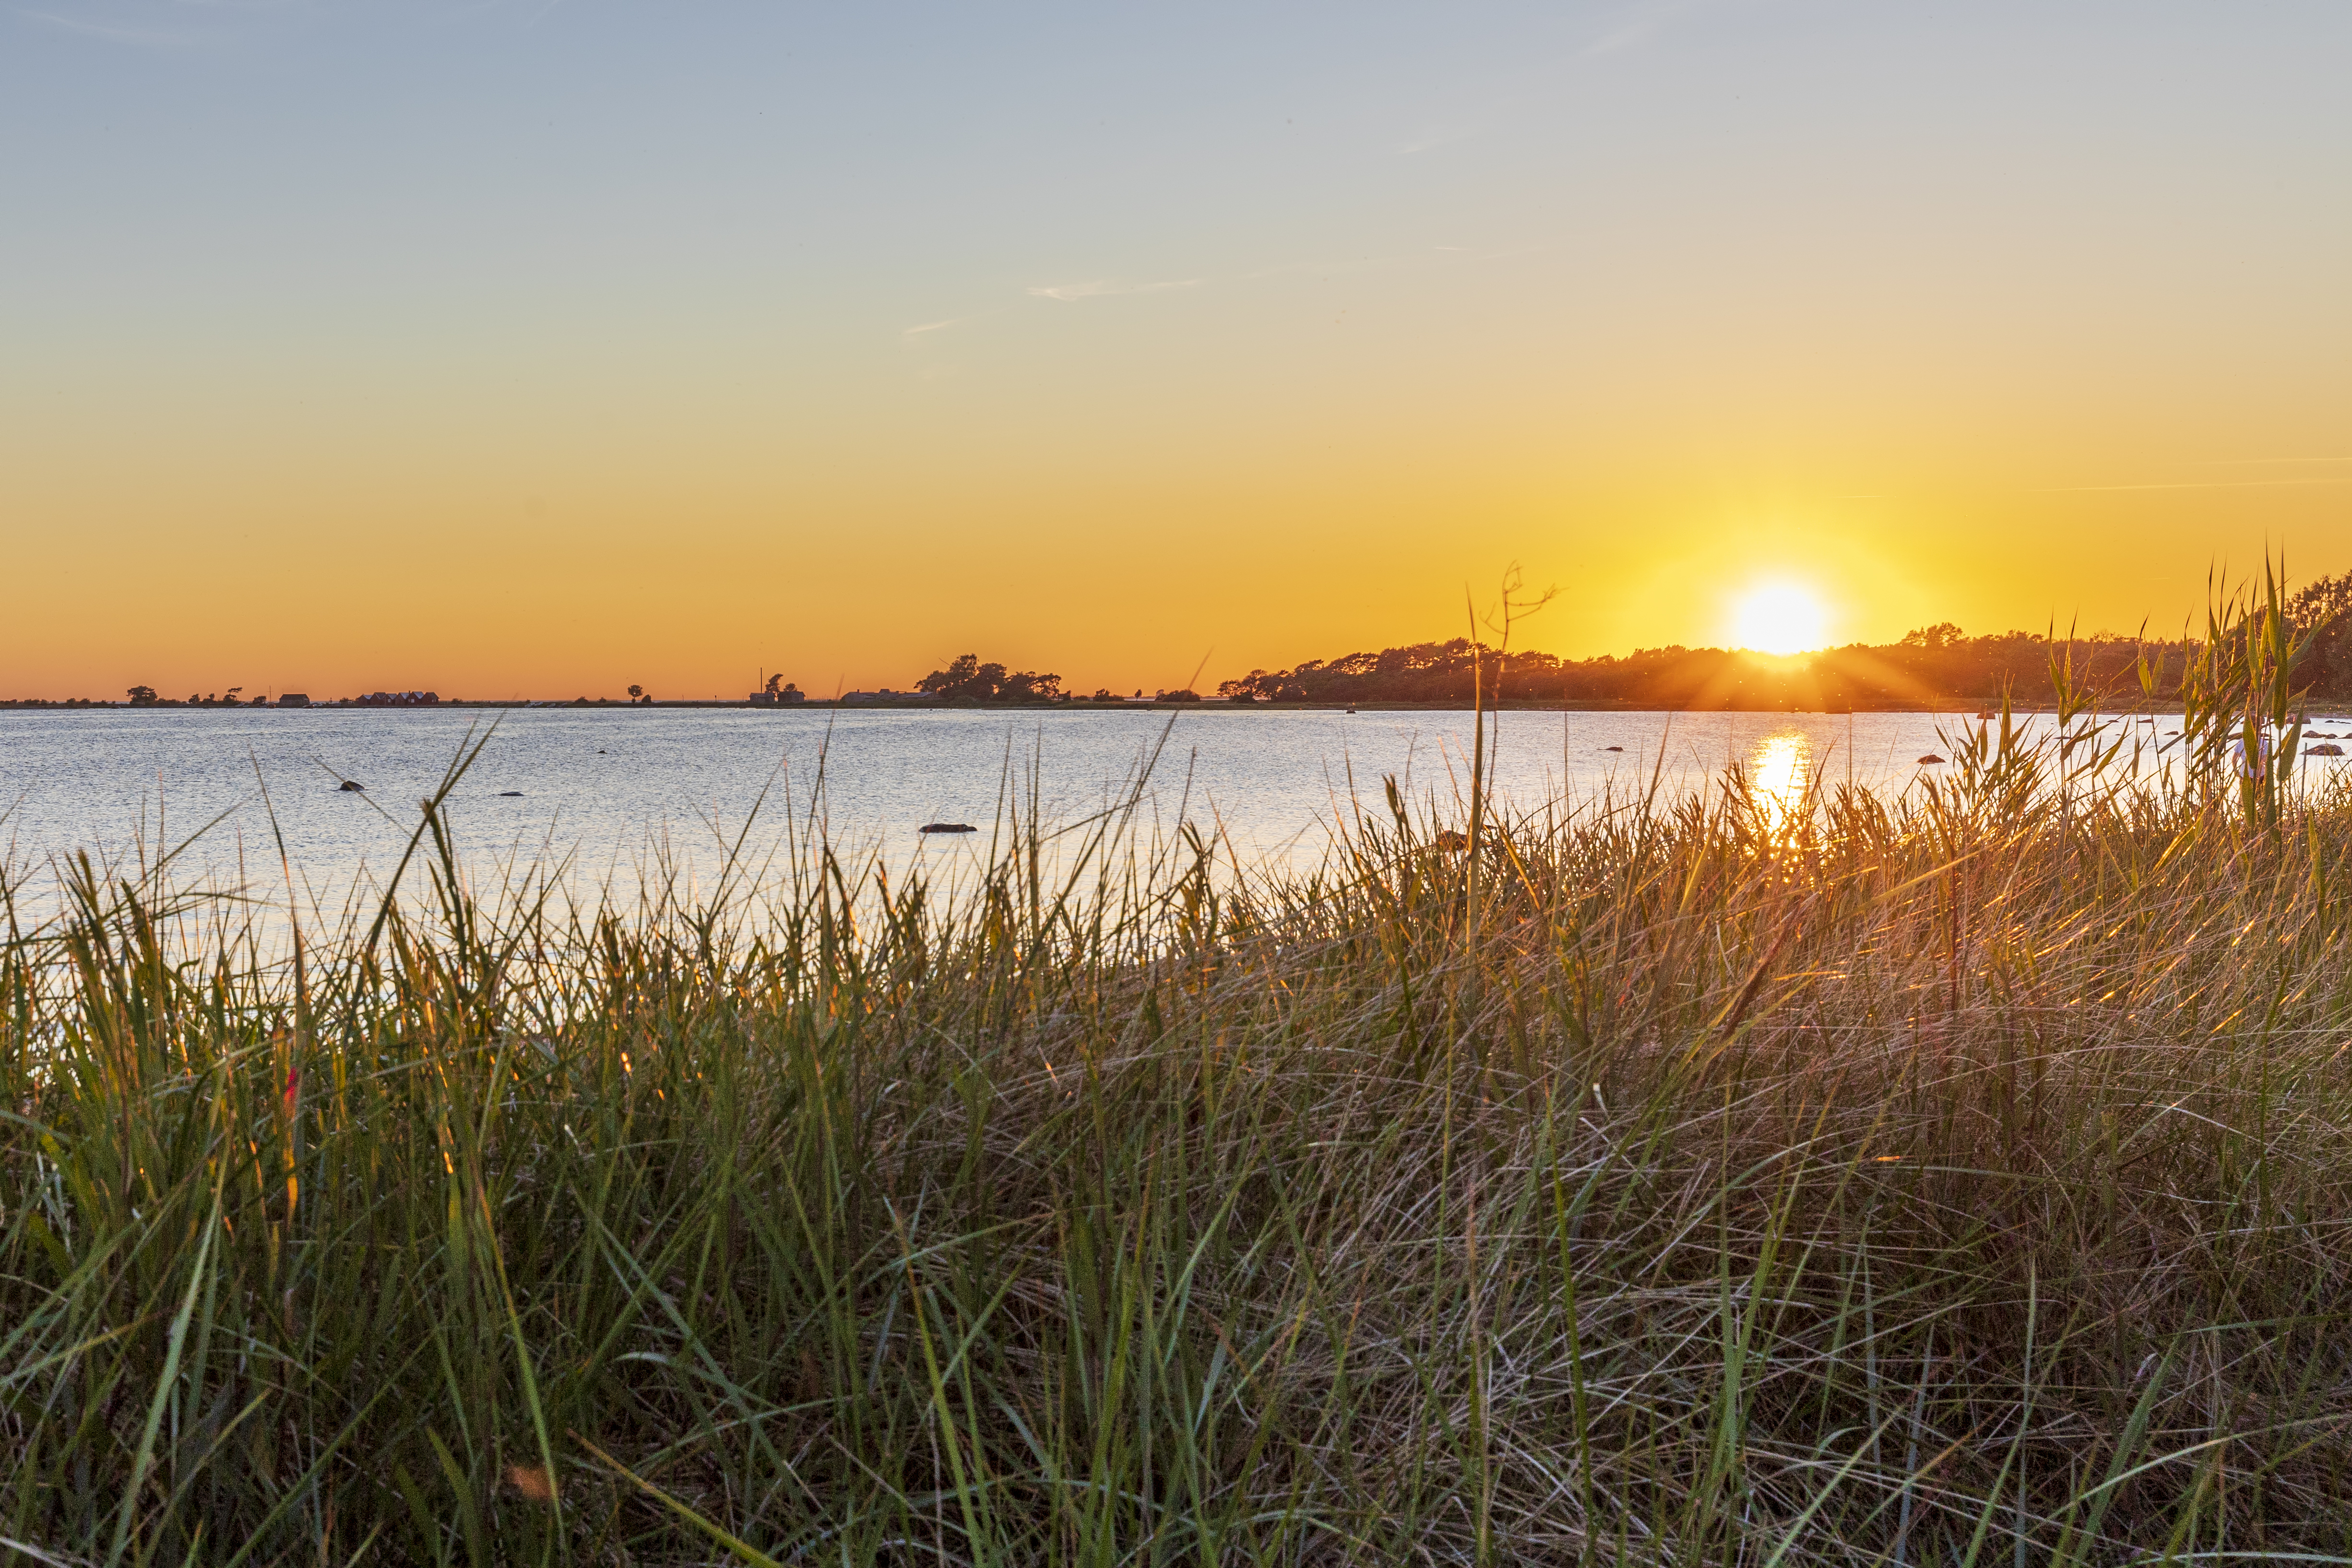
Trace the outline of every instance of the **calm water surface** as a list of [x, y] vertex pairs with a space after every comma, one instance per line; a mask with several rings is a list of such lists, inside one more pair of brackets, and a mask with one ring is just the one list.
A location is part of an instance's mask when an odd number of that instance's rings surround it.
[[[327, 899], [387, 872], [416, 822], [415, 802], [436, 786], [469, 731], [496, 731], [452, 798], [452, 817], [472, 872], [566, 858], [574, 884], [634, 884], [657, 854], [696, 877], [713, 876], [739, 835], [756, 861], [817, 803], [833, 840], [889, 858], [970, 863], [1002, 810], [1034, 806], [1047, 823], [1069, 823], [1125, 797], [1148, 763], [1139, 815], [1144, 841], [1169, 839], [1181, 821], [1222, 826], [1244, 857], [1312, 863], [1351, 796], [1380, 811], [1384, 774], [1449, 816], [1467, 780], [1468, 712], [1245, 711], [1213, 705], [1171, 716], [1165, 711], [596, 710], [35, 710], [0, 713], [0, 836], [21, 879], [78, 848], [128, 863], [205, 828], [180, 864], [218, 880], [280, 880], [263, 788], [299, 874]], [[1793, 797], [1813, 778], [1899, 789], [1965, 721], [1952, 714], [1507, 713], [1498, 716], [1496, 777], [1503, 798], [1522, 807], [1645, 784], [1656, 767], [1671, 790], [1696, 788], [1737, 761], [1767, 789]], [[915, 834], [924, 822], [972, 822], [982, 834], [953, 839]], [[339, 792], [337, 775], [364, 783], [365, 795]]]

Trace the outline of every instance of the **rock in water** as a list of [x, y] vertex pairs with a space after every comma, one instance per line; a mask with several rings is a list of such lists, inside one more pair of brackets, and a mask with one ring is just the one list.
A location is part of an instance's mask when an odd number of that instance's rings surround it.
[[523, 792], [518, 791], [500, 792], [500, 798], [517, 798], [521, 797]]
[[1928, 753], [1918, 757], [1917, 762], [1919, 765], [1934, 765], [1945, 763], [1946, 759], [1934, 753]]
[[340, 792], [364, 792], [365, 786], [356, 781], [346, 779], [339, 786]]
[[957, 823], [930, 823], [919, 827], [919, 832], [924, 834], [958, 834], [977, 832], [976, 828], [971, 825]]

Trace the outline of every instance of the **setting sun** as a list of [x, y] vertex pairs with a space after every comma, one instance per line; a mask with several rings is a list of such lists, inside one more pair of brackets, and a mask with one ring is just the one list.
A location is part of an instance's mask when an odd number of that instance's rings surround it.
[[1734, 646], [1759, 652], [1784, 655], [1811, 650], [1825, 645], [1823, 609], [1811, 593], [1800, 586], [1783, 582], [1757, 586], [1740, 598], [1736, 606], [1732, 639]]

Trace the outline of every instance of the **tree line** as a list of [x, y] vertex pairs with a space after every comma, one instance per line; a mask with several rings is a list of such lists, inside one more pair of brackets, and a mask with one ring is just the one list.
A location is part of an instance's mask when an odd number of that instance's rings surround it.
[[[1257, 669], [1222, 683], [1215, 695], [1231, 702], [1467, 704], [1476, 686], [1485, 701], [1586, 702], [1678, 709], [1864, 709], [2000, 700], [2005, 691], [2029, 697], [2046, 689], [2053, 659], [2070, 660], [2077, 680], [2121, 699], [2138, 694], [2144, 672], [2158, 696], [2175, 695], [2192, 641], [2103, 633], [2082, 637], [2018, 631], [1970, 636], [1949, 621], [1915, 629], [1893, 644], [1853, 644], [1793, 658], [1758, 657], [1736, 650], [1676, 645], [1574, 660], [1538, 651], [1499, 651], [1466, 637], [1386, 647], [1275, 670]], [[2296, 672], [2296, 685], [2313, 699], [2352, 701], [2352, 572], [2318, 578], [2286, 598], [2287, 616], [2309, 644]], [[966, 653], [919, 680], [915, 689], [952, 701], [1037, 704], [1084, 700], [1055, 673], [1020, 670]], [[1157, 692], [1159, 700], [1198, 700], [1193, 691]], [[1098, 689], [1092, 700], [1117, 700], [1119, 694]]]
[[[2083, 637], [2017, 631], [1971, 637], [1948, 621], [1912, 631], [1892, 645], [1853, 644], [1796, 658], [1761, 658], [1726, 648], [1675, 646], [1573, 660], [1538, 651], [1499, 651], [1465, 637], [1391, 647], [1270, 671], [1260, 669], [1221, 684], [1217, 694], [1230, 700], [1353, 704], [1373, 702], [1468, 703], [1476, 687], [1486, 701], [1595, 702], [1675, 709], [1843, 709], [1998, 700], [2005, 691], [2029, 695], [2046, 688], [2053, 657], [2071, 661], [2077, 679], [2121, 696], [2138, 694], [2144, 671], [2158, 695], [2176, 694], [2189, 641], [2101, 633]], [[2352, 700], [2352, 573], [2316, 580], [2288, 597], [2288, 617], [2311, 639], [2295, 680], [2311, 698]]]

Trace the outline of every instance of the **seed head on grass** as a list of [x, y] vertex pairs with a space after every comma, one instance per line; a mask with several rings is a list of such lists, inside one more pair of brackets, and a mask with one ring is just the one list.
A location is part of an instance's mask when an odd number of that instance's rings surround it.
[[556, 1498], [556, 1488], [551, 1472], [542, 1465], [509, 1464], [504, 1473], [505, 1482], [513, 1492], [529, 1501], [544, 1504], [552, 1504]]

